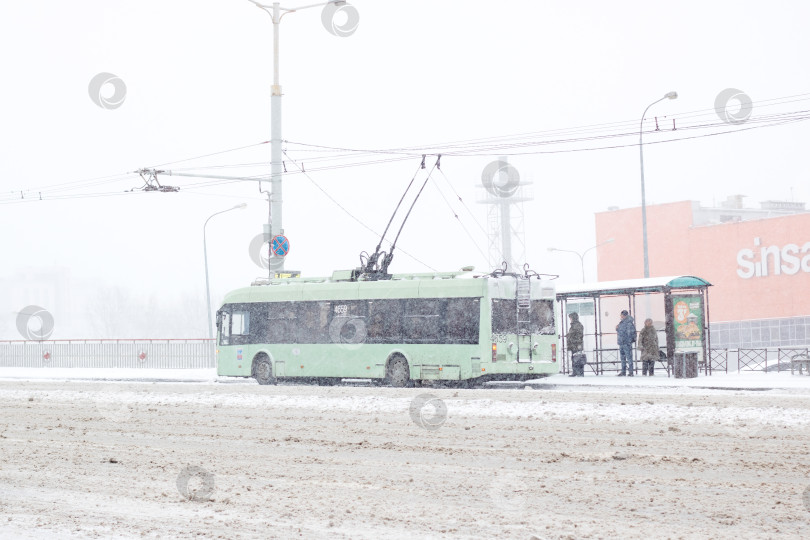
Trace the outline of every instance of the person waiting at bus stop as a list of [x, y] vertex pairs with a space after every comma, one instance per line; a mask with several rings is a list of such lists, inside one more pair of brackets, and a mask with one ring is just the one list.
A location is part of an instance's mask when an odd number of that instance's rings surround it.
[[572, 369], [571, 377], [584, 376], [584, 366], [586, 362], [586, 358], [583, 352], [584, 328], [582, 324], [579, 320], [578, 314], [574, 312], [569, 314], [570, 323], [568, 332], [566, 336], [568, 349], [571, 351]]
[[618, 344], [620, 352], [621, 366], [621, 371], [617, 376], [633, 376], [633, 350], [632, 346], [636, 339], [636, 330], [633, 317], [629, 315], [628, 310], [621, 310], [621, 320], [616, 327]]
[[648, 318], [644, 322], [644, 327], [639, 333], [639, 340], [640, 356], [642, 363], [642, 374], [645, 375], [653, 376], [654, 372], [654, 367], [655, 361], [659, 359], [659, 347], [657, 331], [653, 325], [652, 319]]

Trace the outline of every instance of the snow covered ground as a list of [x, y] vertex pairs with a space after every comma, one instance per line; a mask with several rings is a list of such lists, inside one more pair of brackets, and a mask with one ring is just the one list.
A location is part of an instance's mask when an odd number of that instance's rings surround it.
[[0, 380], [80, 380], [84, 379], [107, 380], [138, 380], [188, 382], [213, 382], [217, 380], [216, 369], [157, 369], [123, 368], [55, 368], [0, 367]]
[[665, 377], [555, 376], [530, 384], [516, 383], [478, 389], [281, 386], [260, 386], [249, 380], [217, 378], [213, 370], [104, 370], [1, 368], [0, 373], [0, 538], [170, 537], [285, 538], [606, 538], [805, 537], [810, 521], [810, 377], [780, 373], [714, 375], [682, 380]]
[[[530, 385], [535, 384], [573, 385], [633, 387], [655, 387], [659, 386], [678, 387], [761, 388], [810, 388], [810, 376], [806, 373], [802, 376], [797, 373], [791, 375], [790, 371], [774, 372], [732, 372], [727, 374], [718, 372], [710, 376], [701, 375], [690, 379], [678, 379], [667, 376], [665, 371], [659, 369], [656, 375], [652, 377], [637, 376], [632, 378], [623, 378], [610, 375], [597, 376], [592, 374], [577, 378], [558, 375], [525, 383]], [[183, 382], [187, 381], [202, 382], [236, 382], [243, 379], [233, 378], [217, 377], [215, 369], [155, 369], [133, 368], [48, 368], [0, 367], [0, 379], [61, 380], [80, 379], [125, 380], [157, 380]]]
[[[506, 387], [538, 387], [545, 388], [551, 385], [558, 387], [609, 387], [634, 391], [642, 389], [676, 389], [681, 388], [765, 390], [770, 389], [810, 389], [810, 377], [805, 370], [804, 375], [792, 374], [788, 371], [776, 372], [748, 372], [716, 373], [710, 376], [701, 375], [695, 378], [679, 379], [667, 376], [665, 371], [659, 370], [654, 377], [637, 376], [632, 378], [617, 377], [613, 374], [600, 376], [589, 374], [584, 377], [571, 377], [559, 375], [522, 383], [494, 383], [489, 386]], [[256, 384], [253, 379], [218, 377], [215, 369], [187, 369], [95, 368], [34, 368], [0, 367], [0, 380], [51, 380], [144, 381], [169, 382], [230, 383]]]

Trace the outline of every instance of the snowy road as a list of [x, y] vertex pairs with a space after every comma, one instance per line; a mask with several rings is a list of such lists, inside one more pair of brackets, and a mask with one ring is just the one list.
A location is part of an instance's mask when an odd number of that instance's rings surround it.
[[[0, 380], [0, 536], [30, 538], [116, 537], [331, 538], [604, 538], [807, 537], [810, 523], [810, 389], [801, 387], [751, 391], [661, 386], [544, 386], [539, 389], [485, 389], [471, 390], [293, 386], [262, 387], [252, 384], [115, 382]], [[413, 399], [427, 392], [437, 397], [422, 411], [428, 430], [414, 421]], [[446, 408], [446, 422], [431, 415]]]

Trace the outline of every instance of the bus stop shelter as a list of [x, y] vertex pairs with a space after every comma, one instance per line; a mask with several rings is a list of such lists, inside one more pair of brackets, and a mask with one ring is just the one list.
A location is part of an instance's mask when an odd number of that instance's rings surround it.
[[[702, 278], [691, 276], [660, 277], [592, 283], [557, 288], [557, 294], [561, 315], [561, 335], [563, 354], [562, 372], [570, 372], [571, 360], [566, 341], [570, 313], [577, 313], [585, 328], [584, 347], [588, 362], [586, 369], [598, 375], [621, 369], [615, 328], [620, 319], [620, 311], [627, 309], [634, 318], [637, 331], [642, 329], [646, 318], [651, 318], [658, 332], [661, 355], [660, 359], [669, 376], [671, 367], [676, 377], [696, 377], [701, 368], [706, 375], [711, 374], [711, 366], [707, 359], [710, 348], [708, 287], [712, 285]], [[634, 372], [639, 370], [639, 351], [634, 348]]]

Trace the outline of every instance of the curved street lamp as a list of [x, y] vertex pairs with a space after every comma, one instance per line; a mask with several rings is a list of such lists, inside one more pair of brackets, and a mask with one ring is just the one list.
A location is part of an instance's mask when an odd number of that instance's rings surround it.
[[587, 249], [580, 253], [576, 251], [549, 247], [548, 250], [550, 252], [558, 251], [559, 252], [566, 252], [576, 254], [580, 258], [582, 271], [582, 282], [585, 283], [584, 256], [590, 251], [596, 248], [614, 241], [614, 238], [610, 238], [604, 242], [598, 244]]
[[205, 267], [206, 287], [208, 322], [209, 339], [213, 339], [213, 332], [211, 310], [208, 266], [207, 261], [207, 251], [206, 228], [208, 221], [215, 216], [227, 212], [238, 209], [243, 209], [248, 205], [245, 203], [241, 203], [231, 208], [211, 214], [204, 224], [204, 257]]
[[643, 142], [642, 138], [643, 132], [643, 120], [648, 110], [654, 105], [665, 99], [675, 99], [679, 96], [676, 91], [670, 91], [661, 98], [647, 106], [641, 118], [639, 133], [640, 166], [641, 172], [642, 221], [643, 241], [644, 278], [649, 278], [649, 268], [648, 245], [647, 232], [646, 207], [644, 169], [643, 156]]

